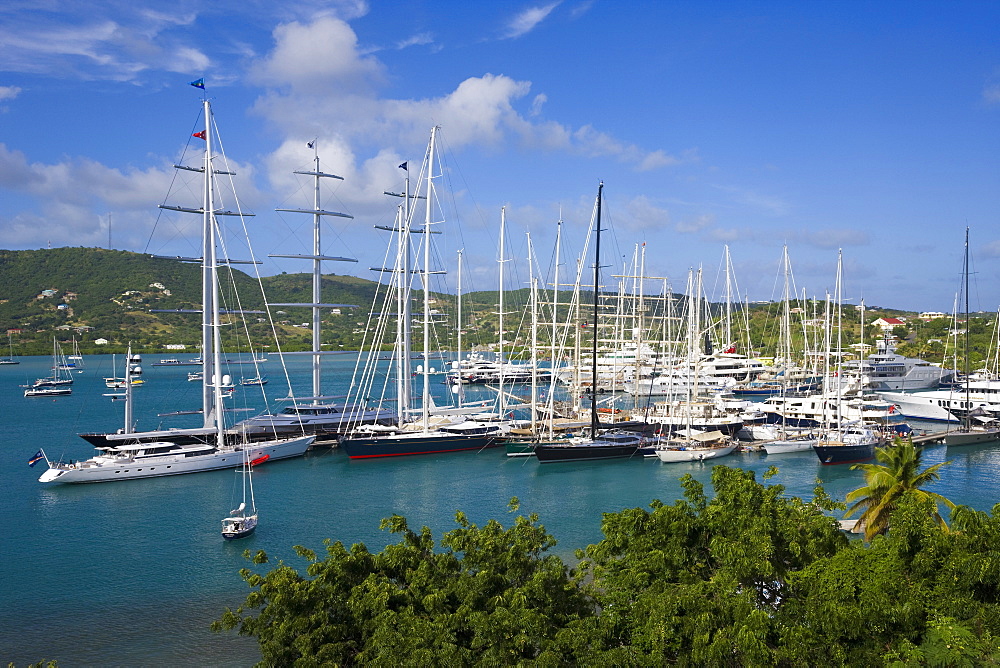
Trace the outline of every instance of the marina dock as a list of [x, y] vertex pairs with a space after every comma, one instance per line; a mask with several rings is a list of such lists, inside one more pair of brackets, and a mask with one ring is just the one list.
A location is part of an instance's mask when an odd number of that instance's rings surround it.
[[942, 431], [938, 432], [916, 435], [912, 435], [912, 441], [914, 445], [919, 446], [939, 444], [944, 443], [944, 438], [947, 432]]

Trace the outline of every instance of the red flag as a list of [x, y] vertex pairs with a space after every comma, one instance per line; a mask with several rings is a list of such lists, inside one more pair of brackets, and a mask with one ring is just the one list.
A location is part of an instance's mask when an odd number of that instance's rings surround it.
[[206, 131], [200, 131], [202, 132], [193, 133], [192, 136], [206, 140]]

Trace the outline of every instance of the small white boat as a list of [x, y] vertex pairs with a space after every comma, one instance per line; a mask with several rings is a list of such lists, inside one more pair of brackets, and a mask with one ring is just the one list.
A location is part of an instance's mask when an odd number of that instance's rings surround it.
[[[242, 478], [243, 500], [237, 508], [233, 510], [229, 516], [222, 520], [222, 536], [227, 540], [233, 540], [249, 536], [255, 531], [258, 521], [258, 516], [254, 497], [252, 479], [252, 468], [253, 462], [250, 461], [248, 452], [244, 450], [244, 466], [238, 471]], [[247, 507], [249, 489], [249, 510]], [[267, 459], [266, 454], [259, 459]]]
[[263, 377], [258, 375], [254, 377], [241, 379], [241, 385], [248, 386], [261, 386], [267, 384], [268, 380], [266, 376]]
[[72, 394], [72, 387], [64, 385], [62, 386], [44, 386], [32, 387], [25, 389], [24, 394], [25, 397], [38, 397], [63, 396]]
[[675, 439], [664, 441], [654, 447], [654, 452], [661, 462], [668, 463], [699, 461], [717, 458], [729, 455], [736, 449], [737, 443], [718, 430], [700, 434], [695, 434], [683, 439]]
[[819, 439], [806, 436], [781, 439], [763, 443], [762, 446], [768, 455], [773, 455], [812, 450], [817, 443]]
[[753, 428], [753, 433], [759, 442], [753, 445], [759, 445], [770, 455], [812, 450], [819, 438], [812, 429], [796, 428], [784, 428], [779, 425], [760, 425]]

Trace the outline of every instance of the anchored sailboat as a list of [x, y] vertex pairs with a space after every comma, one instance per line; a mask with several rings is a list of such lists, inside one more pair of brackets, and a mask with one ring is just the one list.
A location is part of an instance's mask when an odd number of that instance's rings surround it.
[[[252, 475], [253, 462], [249, 458], [249, 454], [244, 451], [243, 466], [239, 472], [242, 485], [242, 500], [238, 507], [232, 511], [230, 515], [222, 520], [222, 536], [227, 540], [239, 539], [251, 535], [255, 530], [258, 523], [258, 513], [256, 508], [253, 488]], [[249, 508], [246, 506], [249, 501]]]
[[[613, 432], [600, 433], [599, 407], [596, 395], [591, 395], [590, 437], [569, 439], [564, 442], [550, 442], [537, 445], [534, 450], [536, 456], [540, 463], [619, 458], [626, 458], [635, 455], [641, 442], [641, 437], [636, 433]], [[600, 280], [601, 219], [603, 182], [599, 186], [595, 209], [595, 232], [596, 236], [595, 253], [593, 299], [593, 332], [591, 366], [592, 387], [597, 387], [598, 333], [597, 321], [599, 309]]]
[[[269, 306], [283, 308], [311, 308], [312, 349], [304, 352], [283, 352], [283, 356], [310, 355], [312, 363], [312, 391], [310, 397], [303, 397], [275, 414], [265, 413], [237, 423], [232, 429], [254, 440], [283, 434], [304, 433], [315, 435], [319, 441], [333, 441], [345, 433], [362, 425], [377, 423], [387, 423], [395, 420], [395, 412], [386, 409], [365, 407], [364, 403], [348, 404], [331, 402], [335, 397], [323, 395], [321, 385], [322, 357], [339, 351], [321, 351], [321, 308], [355, 307], [350, 304], [322, 303], [322, 265], [323, 261], [358, 262], [352, 258], [325, 255], [322, 250], [321, 225], [323, 217], [332, 217], [352, 219], [351, 215], [323, 209], [321, 205], [321, 184], [324, 179], [343, 180], [340, 176], [321, 170], [317, 139], [308, 144], [314, 151], [314, 170], [296, 171], [295, 174], [313, 177], [313, 208], [281, 208], [276, 211], [313, 215], [313, 254], [270, 254], [269, 257], [312, 260], [312, 301], [304, 303], [268, 303]], [[241, 381], [243, 385], [262, 385], [268, 380], [259, 376]]]
[[203, 205], [197, 208], [161, 205], [161, 208], [197, 214], [202, 218], [202, 258], [184, 258], [201, 264], [202, 270], [203, 304], [201, 311], [182, 311], [202, 314], [202, 406], [203, 426], [195, 428], [136, 432], [133, 417], [132, 376], [138, 372], [130, 352], [126, 368], [125, 397], [125, 425], [115, 433], [85, 434], [81, 436], [97, 447], [99, 453], [87, 460], [76, 462], [48, 461], [49, 467], [38, 480], [44, 483], [81, 483], [166, 476], [241, 466], [246, 457], [257, 458], [266, 455], [273, 460], [303, 455], [315, 438], [305, 435], [244, 443], [226, 430], [223, 401], [229, 377], [222, 374], [222, 315], [237, 316], [243, 311], [221, 309], [220, 267], [235, 264], [234, 260], [220, 257], [221, 246], [219, 217], [245, 214], [219, 209], [216, 204], [217, 174], [233, 174], [215, 167], [216, 130], [208, 98], [203, 101], [204, 130], [194, 134], [206, 143], [201, 167], [177, 166], [178, 169], [201, 173], [203, 177]]
[[992, 442], [1000, 440], [1000, 427], [997, 426], [996, 421], [982, 406], [974, 408], [970, 397], [970, 351], [969, 338], [970, 334], [969, 311], [969, 229], [966, 227], [964, 263], [963, 267], [965, 310], [966, 319], [964, 336], [965, 352], [964, 378], [965, 392], [965, 411], [962, 418], [962, 428], [946, 433], [944, 440], [947, 446], [956, 446], [969, 445]]
[[[410, 236], [413, 232], [408, 187], [397, 230], [398, 248], [396, 264], [393, 270], [397, 312], [396, 361], [398, 414], [399, 420], [392, 433], [379, 433], [378, 425], [360, 429], [349, 437], [341, 439], [340, 446], [353, 459], [478, 450], [494, 445], [494, 437], [488, 426], [472, 423], [456, 424], [453, 418], [441, 416], [434, 408], [431, 392], [430, 377], [434, 372], [430, 367], [430, 329], [432, 316], [430, 290], [431, 275], [439, 272], [430, 269], [432, 226], [441, 221], [435, 219], [433, 209], [438, 199], [435, 193], [434, 179], [441, 176], [436, 173], [436, 142], [438, 127], [433, 127], [423, 167], [426, 176], [425, 219], [419, 233], [423, 234], [423, 269], [410, 271]], [[423, 312], [422, 316], [423, 338], [422, 364], [417, 369], [423, 380], [419, 421], [405, 421], [410, 412], [412, 389], [410, 379], [411, 342], [410, 285], [414, 273], [422, 277]], [[454, 415], [481, 410], [474, 407], [468, 409], [448, 409]], [[377, 363], [376, 342], [373, 346], [372, 365]], [[361, 384], [371, 382], [371, 373], [365, 373], [368, 379]]]

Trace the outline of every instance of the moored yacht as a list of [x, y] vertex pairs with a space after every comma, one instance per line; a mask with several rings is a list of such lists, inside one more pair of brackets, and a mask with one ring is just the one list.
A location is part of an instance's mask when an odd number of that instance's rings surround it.
[[133, 416], [132, 377], [141, 373], [137, 357], [128, 352], [123, 396], [125, 409], [123, 428], [117, 432], [85, 435], [85, 439], [98, 446], [99, 454], [86, 460], [73, 462], [53, 461], [46, 457], [49, 468], [38, 480], [44, 483], [82, 483], [165, 476], [240, 466], [247, 454], [252, 458], [280, 459], [303, 455], [315, 439], [310, 435], [271, 438], [248, 444], [226, 433], [224, 398], [227, 394], [228, 376], [222, 375], [220, 267], [237, 263], [231, 259], [221, 259], [221, 224], [217, 218], [226, 215], [242, 215], [219, 209], [215, 204], [216, 176], [219, 172], [215, 158], [213, 149], [217, 141], [210, 103], [207, 97], [202, 101], [204, 130], [193, 135], [206, 143], [201, 167], [178, 166], [179, 169], [201, 173], [203, 181], [203, 202], [201, 208], [160, 205], [165, 209], [197, 214], [202, 218], [202, 258], [187, 258], [201, 265], [204, 302], [199, 312], [202, 317], [202, 405], [200, 412], [204, 423], [200, 428], [136, 432]]

